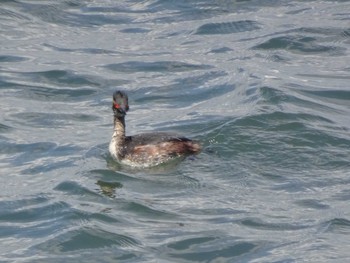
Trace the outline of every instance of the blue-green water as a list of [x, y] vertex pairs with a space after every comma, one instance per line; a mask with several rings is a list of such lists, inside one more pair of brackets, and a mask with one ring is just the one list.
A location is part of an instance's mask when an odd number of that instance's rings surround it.
[[[0, 262], [347, 262], [350, 255], [350, 1], [240, 1], [216, 0], [181, 1], [161, 0], [130, 1], [61, 1], [7, 0], [0, 3]], [[168, 165], [149, 170], [133, 170], [115, 163], [108, 154], [108, 145], [112, 132], [111, 95], [116, 88], [129, 92], [130, 112], [127, 117], [127, 133], [134, 134], [146, 131], [172, 131], [201, 141], [204, 149], [201, 154], [177, 164]]]

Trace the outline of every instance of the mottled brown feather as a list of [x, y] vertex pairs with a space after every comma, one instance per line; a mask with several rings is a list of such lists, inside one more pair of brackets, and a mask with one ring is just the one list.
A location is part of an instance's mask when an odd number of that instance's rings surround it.
[[180, 140], [175, 140], [175, 139], [151, 145], [139, 145], [134, 147], [131, 151], [134, 152], [131, 154], [137, 155], [141, 155], [145, 154], [149, 156], [154, 156], [158, 155], [165, 156], [165, 155], [172, 156], [192, 154], [196, 154], [199, 153], [201, 148], [199, 144], [193, 141], [189, 140], [184, 141]]

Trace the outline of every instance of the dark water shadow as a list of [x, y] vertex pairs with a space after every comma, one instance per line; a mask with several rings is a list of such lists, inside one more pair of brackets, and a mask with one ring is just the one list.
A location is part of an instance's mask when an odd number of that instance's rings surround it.
[[105, 65], [104, 67], [110, 70], [122, 73], [126, 73], [149, 72], [182, 72], [194, 70], [200, 70], [209, 69], [213, 66], [205, 65], [200, 65], [192, 64], [176, 61], [159, 61], [155, 62], [133, 61], [128, 62], [120, 63]]
[[211, 23], [205, 24], [201, 26], [196, 30], [195, 34], [200, 35], [206, 35], [227, 34], [231, 34], [250, 31], [257, 30], [261, 28], [261, 26], [257, 22], [249, 20], [244, 20], [240, 21], [229, 22], [215, 23]]

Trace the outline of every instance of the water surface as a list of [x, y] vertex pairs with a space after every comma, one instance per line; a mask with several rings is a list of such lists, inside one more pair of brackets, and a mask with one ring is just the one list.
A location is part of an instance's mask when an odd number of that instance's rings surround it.
[[[0, 261], [7, 262], [157, 262], [346, 262], [350, 257], [349, 247], [350, 219], [349, 199], [350, 175], [350, 5], [349, 1], [163, 1], [19, 1], [3, 1], [0, 7], [0, 240]], [[137, 170], [121, 166], [112, 160], [108, 152], [108, 145], [112, 132], [111, 100], [114, 89], [125, 89], [129, 95], [130, 110], [127, 116], [127, 133], [132, 134], [154, 130], [176, 132], [201, 141], [204, 151], [194, 158], [152, 169]]]

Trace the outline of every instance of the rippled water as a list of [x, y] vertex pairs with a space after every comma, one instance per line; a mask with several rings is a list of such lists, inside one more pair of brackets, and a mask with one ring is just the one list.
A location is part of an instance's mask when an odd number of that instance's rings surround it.
[[[345, 262], [349, 260], [350, 202], [350, 1], [253, 1], [204, 0], [192, 1], [150, 0], [142, 1], [62, 1], [6, 0], [0, 4], [0, 181], [0, 262], [199, 262]], [[112, 130], [111, 95], [117, 87], [128, 91], [131, 109], [127, 117], [127, 133], [134, 134], [145, 131], [174, 131], [201, 141], [204, 149], [200, 155], [177, 164], [171, 164], [148, 170], [134, 170], [115, 163], [107, 152]]]

